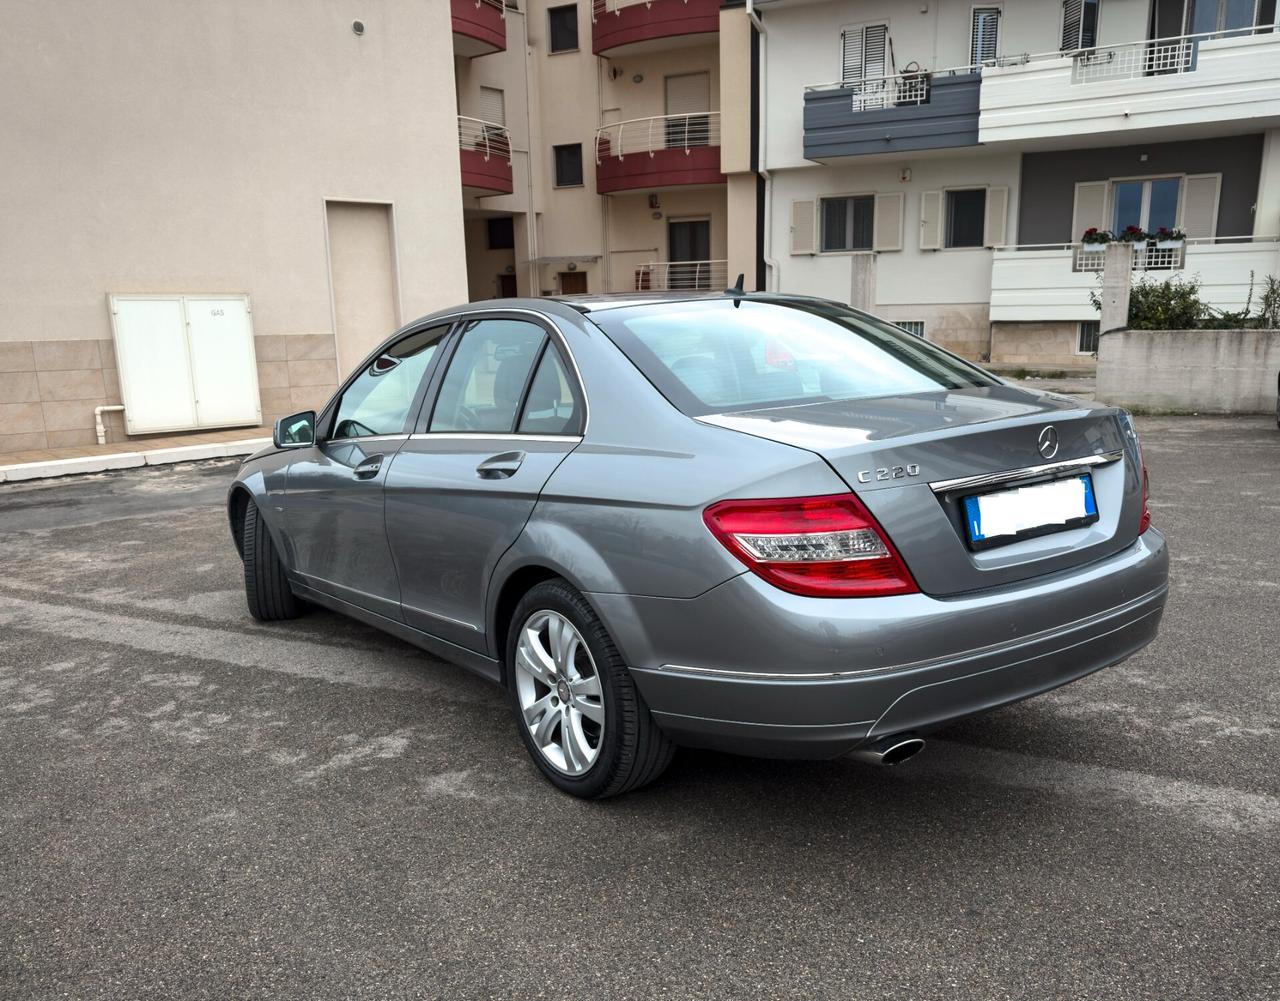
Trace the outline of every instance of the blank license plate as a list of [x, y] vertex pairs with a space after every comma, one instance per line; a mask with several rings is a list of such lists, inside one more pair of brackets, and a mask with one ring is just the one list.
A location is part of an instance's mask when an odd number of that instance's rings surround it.
[[1099, 519], [1091, 475], [1086, 473], [1080, 476], [1027, 486], [966, 497], [962, 500], [970, 546], [979, 549], [1089, 524]]

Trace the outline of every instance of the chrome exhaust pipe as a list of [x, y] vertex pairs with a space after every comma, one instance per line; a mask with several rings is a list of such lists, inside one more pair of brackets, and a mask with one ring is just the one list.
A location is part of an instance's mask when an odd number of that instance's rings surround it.
[[898, 735], [879, 739], [870, 744], [852, 751], [850, 756], [865, 763], [886, 766], [896, 765], [912, 757], [924, 748], [925, 740], [912, 736]]

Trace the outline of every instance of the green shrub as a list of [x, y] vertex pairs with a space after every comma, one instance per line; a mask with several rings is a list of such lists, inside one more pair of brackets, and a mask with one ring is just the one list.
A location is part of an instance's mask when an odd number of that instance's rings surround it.
[[[1209, 314], [1209, 308], [1199, 299], [1200, 283], [1198, 278], [1174, 277], [1159, 281], [1143, 276], [1131, 285], [1127, 325], [1130, 329], [1167, 330], [1193, 329], [1200, 326], [1200, 320]], [[1090, 293], [1090, 301], [1095, 309], [1101, 310], [1101, 294], [1096, 290]]]

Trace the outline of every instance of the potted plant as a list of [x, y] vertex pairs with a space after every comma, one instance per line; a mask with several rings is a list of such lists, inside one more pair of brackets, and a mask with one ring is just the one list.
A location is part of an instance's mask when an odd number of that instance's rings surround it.
[[1168, 250], [1179, 249], [1183, 247], [1185, 242], [1185, 233], [1181, 230], [1176, 228], [1160, 227], [1154, 235], [1155, 245], [1157, 249]]
[[1118, 238], [1120, 241], [1135, 244], [1145, 244], [1150, 238], [1148, 234], [1139, 226], [1135, 225], [1129, 225], [1119, 234]]
[[1107, 244], [1113, 240], [1113, 236], [1108, 230], [1101, 230], [1096, 227], [1091, 227], [1084, 232], [1081, 238], [1082, 248], [1091, 253], [1104, 251]]

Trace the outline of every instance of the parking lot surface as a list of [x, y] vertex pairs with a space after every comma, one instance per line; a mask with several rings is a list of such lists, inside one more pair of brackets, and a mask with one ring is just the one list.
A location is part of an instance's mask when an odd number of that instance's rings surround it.
[[1277, 998], [1280, 987], [1280, 435], [1270, 419], [1142, 419], [1155, 519], [1173, 549], [1172, 592], [1160, 639], [1136, 658], [1056, 692], [949, 728], [906, 765], [882, 770], [851, 761], [774, 763], [686, 750], [655, 786], [605, 804], [578, 803], [549, 787], [526, 758], [499, 689], [392, 639], [326, 611], [272, 627], [250, 621], [221, 502], [235, 462], [150, 468], [0, 489], [0, 998], [373, 998], [460, 997], [651, 998]]

